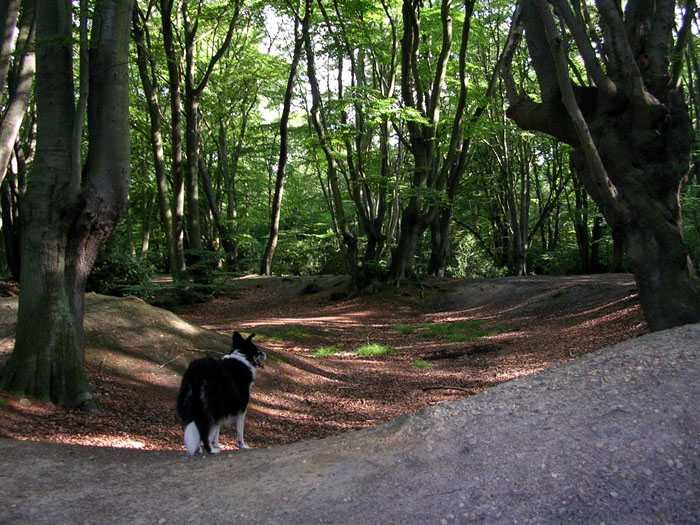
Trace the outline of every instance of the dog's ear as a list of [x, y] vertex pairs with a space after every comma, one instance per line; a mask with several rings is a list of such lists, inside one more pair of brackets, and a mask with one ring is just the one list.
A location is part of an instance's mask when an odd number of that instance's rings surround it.
[[254, 334], [250, 334], [248, 338], [247, 339], [248, 342], [252, 342], [252, 338], [256, 335]]
[[235, 349], [242, 349], [242, 346], [245, 341], [241, 335], [238, 331], [235, 331], [232, 338], [232, 348]]

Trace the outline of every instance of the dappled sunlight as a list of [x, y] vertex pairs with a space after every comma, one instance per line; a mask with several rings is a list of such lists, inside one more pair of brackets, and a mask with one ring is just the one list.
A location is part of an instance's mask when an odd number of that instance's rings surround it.
[[[303, 281], [249, 278], [235, 281], [235, 291], [201, 304], [179, 307], [180, 317], [134, 299], [89, 297], [90, 313], [86, 318], [86, 368], [102, 410], [96, 415], [1, 395], [0, 400], [0, 437], [119, 448], [184, 451], [183, 429], [174, 409], [182, 373], [191, 360], [208, 355], [216, 356], [229, 351], [231, 332], [256, 333], [259, 346], [270, 354], [264, 370], [257, 374], [246, 424], [246, 440], [254, 448], [328, 436], [385, 422], [404, 413], [463, 398], [636, 335], [645, 331], [633, 282], [628, 275], [561, 278], [509, 278], [480, 281], [435, 281], [437, 292], [424, 296], [416, 288], [410, 293], [391, 290], [370, 296], [336, 301], [329, 294], [299, 295]], [[437, 330], [430, 336], [426, 327], [460, 325], [478, 323], [480, 330], [477, 336], [457, 341]], [[371, 343], [391, 348], [391, 355], [359, 356], [355, 350]], [[235, 425], [222, 428], [221, 443], [223, 450], [236, 450]], [[315, 350], [331, 348], [329, 355], [314, 355]], [[204, 330], [192, 323], [215, 328], [219, 333]]]

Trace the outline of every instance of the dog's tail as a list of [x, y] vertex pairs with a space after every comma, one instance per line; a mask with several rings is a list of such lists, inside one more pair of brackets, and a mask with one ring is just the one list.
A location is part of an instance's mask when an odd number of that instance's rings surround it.
[[200, 439], [200, 434], [195, 423], [191, 421], [185, 428], [184, 436], [184, 440], [188, 456], [192, 456], [196, 454], [199, 449]]
[[187, 374], [185, 374], [182, 381], [180, 390], [177, 399], [177, 412], [183, 422], [187, 423], [193, 420], [192, 413], [192, 407], [193, 397], [192, 384]]

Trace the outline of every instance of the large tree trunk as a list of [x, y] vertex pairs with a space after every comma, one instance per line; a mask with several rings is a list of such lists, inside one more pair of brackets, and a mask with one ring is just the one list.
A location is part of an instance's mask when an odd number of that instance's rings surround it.
[[508, 114], [522, 128], [543, 131], [572, 146], [577, 170], [586, 189], [598, 206], [611, 228], [621, 236], [639, 289], [640, 301], [650, 329], [659, 330], [700, 320], [700, 290], [689, 269], [688, 252], [682, 240], [679, 192], [688, 171], [693, 135], [687, 108], [680, 89], [680, 62], [694, 16], [695, 3], [689, 2], [679, 32], [675, 32], [674, 2], [650, 4], [644, 1], [630, 0], [622, 11], [619, 4], [606, 0], [598, 0], [602, 56], [598, 55], [589, 38], [590, 32], [583, 27], [579, 3], [570, 5], [563, 0], [554, 1], [559, 22], [567, 26], [594, 85], [577, 87], [571, 80], [558, 26], [548, 4], [543, 0], [523, 0], [520, 5], [527, 43], [540, 87], [541, 103], [517, 91], [509, 66], [505, 69], [506, 87], [510, 104]]
[[36, 96], [38, 116], [37, 154], [25, 197], [22, 229], [22, 272], [15, 348], [3, 372], [0, 389], [55, 402], [62, 405], [92, 408], [96, 405], [83, 368], [84, 354], [84, 334], [83, 330], [85, 281], [99, 250], [113, 230], [126, 202], [129, 165], [128, 89], [127, 68], [129, 29], [132, 5], [130, 0], [99, 0], [95, 5], [90, 56], [88, 114], [89, 146], [86, 163], [81, 174], [73, 169], [71, 137], [75, 120], [71, 34], [71, 14], [61, 0], [38, 0], [37, 5], [37, 40], [43, 42], [37, 60]]

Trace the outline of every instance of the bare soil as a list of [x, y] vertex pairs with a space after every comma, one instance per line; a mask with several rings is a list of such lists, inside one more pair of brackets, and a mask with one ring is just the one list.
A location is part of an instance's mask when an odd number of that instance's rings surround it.
[[[246, 426], [246, 441], [255, 448], [338, 434], [346, 430], [372, 426], [420, 408], [470, 396], [495, 385], [640, 335], [646, 331], [633, 279], [625, 273], [591, 276], [505, 278], [486, 280], [431, 279], [364, 297], [337, 299], [345, 283], [342, 277], [329, 276], [310, 278], [251, 277], [232, 280], [218, 296], [205, 303], [178, 307], [176, 315], [134, 298], [114, 298], [90, 294], [87, 301], [86, 324], [87, 346], [86, 367], [102, 409], [96, 414], [64, 409], [6, 394], [0, 395], [0, 437], [37, 441], [156, 450], [182, 450], [182, 427], [176, 418], [174, 405], [181, 374], [193, 358], [226, 353], [233, 330], [257, 334], [258, 345], [270, 353], [266, 368], [258, 373]], [[445, 324], [468, 320], [480, 322], [483, 335], [455, 343], [445, 336], [424, 337], [425, 324]], [[17, 297], [0, 298], [0, 366], [12, 350]], [[353, 350], [372, 342], [392, 348], [392, 355], [361, 358]], [[222, 430], [221, 443], [223, 449], [235, 449], [235, 430]], [[334, 346], [341, 352], [328, 356], [314, 356], [315, 350]]]

